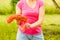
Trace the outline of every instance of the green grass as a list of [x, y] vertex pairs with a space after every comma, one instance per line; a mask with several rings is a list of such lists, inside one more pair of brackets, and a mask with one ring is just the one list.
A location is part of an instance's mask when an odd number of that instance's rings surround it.
[[15, 40], [17, 29], [17, 24], [16, 26], [15, 22], [10, 23], [12, 24], [7, 24], [6, 22], [7, 16], [1, 16], [0, 14], [0, 20], [1, 18], [0, 23], [0, 40]]
[[60, 15], [47, 15], [46, 14], [45, 19], [42, 26], [45, 37], [45, 40], [60, 40], [60, 18], [59, 20], [60, 16]]
[[[60, 40], [60, 18], [59, 20], [60, 16], [60, 15], [45, 15], [45, 17], [42, 27], [44, 35], [45, 40]], [[8, 16], [4, 15], [0, 15], [0, 40], [15, 40], [16, 39], [16, 35], [18, 27], [15, 21], [14, 20], [11, 24], [7, 24], [6, 21], [6, 20]]]

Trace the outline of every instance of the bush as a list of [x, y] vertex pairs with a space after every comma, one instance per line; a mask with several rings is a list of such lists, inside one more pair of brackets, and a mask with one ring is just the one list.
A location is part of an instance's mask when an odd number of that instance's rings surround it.
[[[10, 0], [8, 1], [8, 0], [6, 0], [4, 2], [3, 1], [0, 1], [1, 2], [1, 4], [0, 4], [0, 14], [5, 15], [5, 14], [12, 14], [15, 13], [15, 7], [17, 2], [18, 2], [19, 0]], [[46, 12], [46, 14], [58, 14], [59, 13], [58, 10], [56, 8], [53, 3], [52, 0], [45, 0], [45, 12]], [[58, 0], [57, 0], [58, 4], [60, 5]], [[3, 2], [3, 3], [2, 3]]]
[[15, 13], [15, 9], [16, 5], [19, 0], [11, 0], [11, 3], [10, 3], [12, 7], [12, 13]]
[[11, 6], [6, 7], [0, 8], [0, 15], [4, 15], [11, 14], [12, 10]]
[[[0, 5], [0, 15], [7, 15], [7, 14], [12, 14], [15, 13], [15, 5], [16, 5], [17, 1], [19, 1], [19, 0], [6, 0], [4, 2], [3, 1], [0, 1], [1, 5]], [[3, 3], [2, 2], [3, 2]]]

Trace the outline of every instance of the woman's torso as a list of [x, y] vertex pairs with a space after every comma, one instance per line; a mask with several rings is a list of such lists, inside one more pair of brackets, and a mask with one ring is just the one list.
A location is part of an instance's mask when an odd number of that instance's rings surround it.
[[[26, 1], [24, 0], [22, 2], [23, 6], [22, 4], [22, 15], [28, 18], [27, 22], [25, 23], [30, 23], [30, 24], [34, 23], [38, 21], [39, 13], [39, 7], [40, 9], [39, 1], [38, 0], [36, 1], [36, 5], [33, 9], [27, 5]], [[24, 33], [33, 35], [36, 34], [41, 33], [42, 29], [41, 26], [38, 26], [34, 28], [26, 28], [24, 32]], [[20, 28], [21, 27], [23, 27], [21, 25], [23, 25], [25, 24], [21, 22], [20, 24]]]

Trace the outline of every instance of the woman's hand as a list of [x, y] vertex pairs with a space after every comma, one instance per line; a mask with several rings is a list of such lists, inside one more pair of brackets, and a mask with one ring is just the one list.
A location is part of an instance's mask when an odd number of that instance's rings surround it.
[[34, 28], [32, 25], [32, 24], [27, 23], [24, 25], [28, 28]]
[[20, 19], [16, 19], [18, 25], [19, 24], [20, 24], [21, 19], [20, 21]]
[[28, 28], [33, 28], [32, 25], [32, 24], [27, 23], [24, 25]]
[[30, 26], [32, 25], [28, 23], [27, 24], [26, 22], [25, 27], [30, 28], [32, 28]]

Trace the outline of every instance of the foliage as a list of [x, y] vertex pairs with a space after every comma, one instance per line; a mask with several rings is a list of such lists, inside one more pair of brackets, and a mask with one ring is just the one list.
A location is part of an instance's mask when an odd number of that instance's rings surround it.
[[[5, 15], [6, 14], [10, 14], [15, 13], [15, 7], [16, 3], [20, 0], [7, 0], [3, 1], [5, 0], [0, 0], [0, 14]], [[3, 2], [3, 3], [2, 4], [2, 2]]]
[[[0, 2], [0, 14], [11, 14], [15, 13], [15, 9], [16, 5], [19, 0], [4, 0], [6, 1], [2, 0]], [[45, 0], [45, 10], [46, 14], [60, 14], [56, 8], [53, 2], [51, 1], [53, 0]], [[58, 0], [55, 1], [59, 4], [57, 5], [60, 5], [60, 1]], [[3, 2], [3, 3], [2, 4], [2, 2]]]
[[11, 0], [12, 12], [14, 13], [15, 12], [15, 8], [17, 3], [19, 0]]

